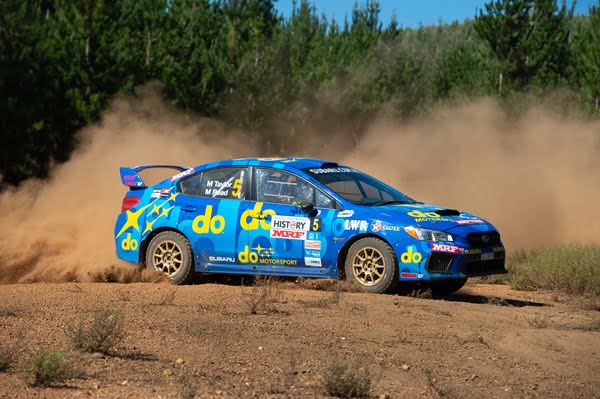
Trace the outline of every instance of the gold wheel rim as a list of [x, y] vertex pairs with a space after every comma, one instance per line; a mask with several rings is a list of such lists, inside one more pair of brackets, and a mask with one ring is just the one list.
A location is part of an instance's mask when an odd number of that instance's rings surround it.
[[160, 243], [153, 252], [153, 264], [155, 269], [160, 270], [169, 276], [173, 276], [179, 272], [183, 263], [183, 254], [178, 244], [171, 240], [167, 240]]
[[372, 286], [378, 284], [383, 278], [387, 267], [385, 258], [379, 250], [373, 247], [364, 247], [357, 252], [352, 261], [352, 268], [353, 274], [357, 281], [363, 285], [368, 286]]

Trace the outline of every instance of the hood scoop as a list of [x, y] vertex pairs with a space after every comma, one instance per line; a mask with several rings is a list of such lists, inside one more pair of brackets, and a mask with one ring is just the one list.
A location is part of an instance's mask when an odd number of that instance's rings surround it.
[[459, 216], [460, 214], [461, 213], [457, 210], [451, 209], [439, 209], [441, 210], [436, 210], [434, 213], [440, 216]]

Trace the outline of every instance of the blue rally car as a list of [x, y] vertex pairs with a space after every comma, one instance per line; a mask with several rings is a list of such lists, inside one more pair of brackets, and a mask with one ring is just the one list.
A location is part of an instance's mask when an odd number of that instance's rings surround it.
[[[461, 288], [469, 277], [505, 273], [505, 251], [498, 232], [490, 223], [471, 214], [416, 201], [378, 180], [351, 167], [317, 159], [295, 158], [253, 158], [215, 162], [193, 168], [169, 165], [150, 165], [120, 168], [122, 183], [130, 188], [123, 200], [122, 208], [115, 225], [115, 241], [118, 258], [166, 273], [176, 284], [187, 282], [194, 272], [335, 278], [344, 277], [357, 283], [364, 292], [391, 293], [403, 282], [417, 282], [443, 293], [453, 292]], [[149, 168], [170, 168], [180, 172], [153, 186], [147, 187], [138, 173]]]

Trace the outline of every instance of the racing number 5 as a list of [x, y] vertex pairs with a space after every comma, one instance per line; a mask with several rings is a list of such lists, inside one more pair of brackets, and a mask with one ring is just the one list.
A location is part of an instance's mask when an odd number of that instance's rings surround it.
[[241, 192], [241, 179], [236, 179], [234, 182], [233, 186], [232, 195], [238, 199]]
[[316, 218], [312, 220], [312, 221], [310, 230], [314, 232], [320, 232], [321, 230], [321, 220], [320, 218]]

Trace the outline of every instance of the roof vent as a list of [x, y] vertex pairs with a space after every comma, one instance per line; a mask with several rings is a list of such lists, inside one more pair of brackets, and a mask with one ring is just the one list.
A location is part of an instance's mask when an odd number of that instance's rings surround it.
[[324, 169], [329, 168], [337, 168], [338, 166], [338, 164], [333, 162], [326, 162], [322, 164], [321, 164], [320, 168]]

